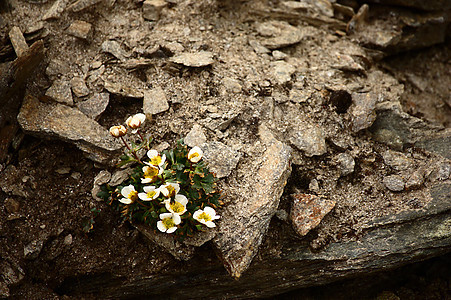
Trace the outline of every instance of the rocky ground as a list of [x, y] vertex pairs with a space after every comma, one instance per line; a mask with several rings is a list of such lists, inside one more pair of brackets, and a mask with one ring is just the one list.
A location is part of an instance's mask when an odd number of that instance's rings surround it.
[[[0, 113], [0, 217], [0, 296], [21, 299], [84, 298], [135, 298], [166, 295], [175, 298], [242, 298], [267, 297], [293, 290], [390, 269], [448, 253], [451, 245], [450, 213], [451, 177], [451, 108], [450, 1], [435, 1], [425, 8], [421, 1], [397, 1], [393, 7], [382, 1], [278, 1], [82, 0], [30, 1], [6, 0], [0, 2], [0, 100], [4, 108]], [[108, 134], [109, 127], [140, 111], [148, 116], [144, 131], [154, 138], [153, 147], [165, 150], [183, 136], [189, 146], [201, 145], [211, 169], [218, 175], [225, 203], [217, 230], [180, 243], [163, 234], [121, 221], [119, 214], [95, 197], [100, 183], [119, 184], [127, 170], [114, 168], [123, 147]], [[441, 277], [435, 300], [445, 295], [450, 274]], [[390, 297], [406, 298], [405, 294], [393, 288]], [[384, 289], [371, 291], [374, 298]], [[325, 297], [312, 290], [312, 297]]]

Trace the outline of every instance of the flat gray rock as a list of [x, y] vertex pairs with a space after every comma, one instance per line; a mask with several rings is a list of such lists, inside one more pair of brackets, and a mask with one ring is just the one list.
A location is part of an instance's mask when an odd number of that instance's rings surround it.
[[299, 128], [291, 134], [290, 142], [297, 148], [302, 151], [304, 151], [305, 155], [309, 157], [322, 155], [326, 153], [327, 149], [324, 135], [320, 127], [316, 126], [305, 125], [303, 128]]
[[383, 182], [384, 184], [390, 191], [399, 192], [404, 190], [405, 184], [404, 180], [401, 176], [397, 175], [392, 175], [384, 177]]
[[91, 97], [87, 100], [77, 103], [77, 106], [79, 110], [92, 119], [97, 120], [100, 115], [104, 112], [107, 107], [109, 103], [109, 93], [96, 93]]
[[277, 83], [283, 85], [291, 81], [291, 77], [295, 72], [296, 70], [294, 66], [284, 61], [278, 61], [271, 63], [272, 74], [271, 74]]
[[160, 87], [159, 86], [152, 89], [144, 91], [143, 108], [143, 112], [147, 115], [152, 115], [160, 113], [165, 111], [169, 109], [169, 105], [164, 90]]
[[88, 95], [89, 94], [89, 90], [85, 82], [82, 78], [78, 77], [74, 77], [71, 81], [72, 90], [74, 94], [78, 97], [83, 97]]
[[376, 119], [376, 114], [375, 110], [377, 101], [377, 96], [372, 93], [353, 93], [352, 96], [353, 105], [351, 107], [352, 124], [352, 128], [353, 132], [357, 132], [361, 130], [365, 129], [369, 127], [373, 124]]
[[120, 60], [124, 61], [125, 60], [130, 56], [130, 54], [124, 50], [122, 48], [118, 42], [113, 40], [107, 40], [102, 43], [101, 47], [102, 51], [111, 54]]
[[50, 8], [44, 15], [42, 18], [42, 20], [56, 19], [60, 17], [62, 13], [65, 9], [69, 1], [70, 0], [58, 0], [54, 2], [54, 3]]
[[195, 53], [191, 53], [185, 52], [171, 58], [170, 61], [175, 62], [173, 63], [181, 64], [188, 67], [202, 67], [210, 65], [214, 63], [213, 57], [213, 53], [208, 51], [200, 51]]
[[24, 100], [22, 107], [18, 116], [18, 121], [23, 130], [27, 133], [46, 138], [57, 138], [74, 144], [88, 154], [88, 158], [101, 163], [106, 163], [119, 154], [122, 147], [120, 143], [111, 137], [107, 129], [106, 129], [77, 109], [60, 104], [53, 104], [43, 103], [31, 96], [27, 96]]
[[51, 87], [47, 90], [45, 94], [46, 96], [51, 98], [55, 101], [59, 103], [65, 104], [71, 106], [75, 105], [72, 97], [71, 86], [71, 85], [69, 81], [62, 79], [58, 79], [53, 82], [53, 83]]
[[184, 139], [184, 143], [190, 147], [193, 147], [201, 145], [205, 143], [206, 141], [206, 137], [204, 132], [201, 126], [197, 124], [195, 124], [191, 130]]
[[262, 36], [267, 37], [260, 43], [265, 47], [272, 50], [282, 48], [291, 45], [299, 43], [306, 35], [305, 31], [293, 26], [288, 23], [284, 21], [268, 21], [257, 25], [257, 32]]
[[204, 153], [205, 160], [209, 166], [210, 171], [216, 174], [216, 177], [219, 178], [227, 177], [237, 165], [241, 157], [241, 154], [224, 144], [220, 142], [213, 141], [213, 142], [206, 143], [200, 146]]

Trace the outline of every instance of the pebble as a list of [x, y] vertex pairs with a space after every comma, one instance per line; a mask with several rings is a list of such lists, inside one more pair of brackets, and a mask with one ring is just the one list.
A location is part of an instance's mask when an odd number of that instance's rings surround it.
[[109, 181], [109, 185], [112, 186], [117, 186], [119, 185], [129, 178], [133, 171], [133, 170], [134, 169], [129, 168], [122, 170], [118, 170], [114, 172]]
[[165, 111], [169, 109], [169, 105], [164, 90], [160, 87], [158, 86], [152, 89], [144, 91], [143, 108], [143, 112], [147, 115], [152, 115], [160, 113]]
[[352, 97], [353, 105], [351, 106], [352, 126], [352, 131], [355, 132], [365, 129], [369, 127], [373, 124], [376, 119], [376, 114], [375, 109], [377, 101], [377, 96], [373, 93], [352, 93]]
[[121, 48], [121, 47], [117, 41], [112, 40], [108, 40], [103, 42], [101, 46], [101, 50], [106, 53], [112, 54], [114, 56], [118, 59], [123, 61], [124, 60], [130, 56], [130, 54]]
[[346, 176], [354, 172], [355, 162], [351, 154], [345, 153], [339, 153], [335, 158], [335, 160], [338, 166], [341, 176]]
[[185, 144], [189, 146], [189, 147], [193, 147], [201, 145], [205, 143], [207, 138], [206, 137], [203, 129], [200, 125], [196, 124], [195, 124], [191, 130], [187, 135], [184, 140]]
[[99, 172], [94, 179], [94, 185], [99, 185], [99, 186], [107, 183], [111, 180], [112, 176], [113, 175], [109, 172], [105, 170], [103, 170]]
[[277, 61], [271, 63], [272, 73], [272, 75], [278, 84], [283, 85], [291, 81], [291, 76], [295, 73], [296, 69], [295, 67], [288, 63], [284, 61]]
[[267, 54], [271, 52], [269, 49], [261, 45], [261, 43], [255, 40], [249, 40], [249, 44], [257, 54]]
[[406, 170], [406, 169], [410, 168], [412, 164], [412, 160], [405, 156], [403, 153], [391, 150], [386, 150], [382, 155], [385, 164], [398, 171]]
[[53, 83], [51, 87], [46, 91], [45, 95], [50, 98], [59, 103], [65, 104], [66, 105], [73, 106], [74, 104], [73, 97], [72, 99], [71, 85], [68, 80], [62, 79], [58, 79], [53, 82]]
[[153, 21], [157, 21], [160, 17], [161, 12], [164, 7], [167, 6], [167, 2], [163, 0], [145, 0], [142, 7], [143, 14], [143, 18], [147, 20]]
[[51, 60], [50, 61], [46, 69], [46, 75], [51, 78], [53, 78], [59, 75], [66, 74], [70, 72], [70, 67], [68, 63], [59, 59], [56, 58]]
[[17, 213], [19, 210], [20, 206], [19, 202], [12, 198], [6, 198], [5, 203], [4, 201], [4, 206], [8, 213]]
[[272, 53], [273, 58], [277, 60], [282, 60], [289, 56], [283, 52], [278, 50], [274, 50]]
[[71, 24], [67, 30], [67, 33], [73, 36], [84, 40], [88, 40], [90, 37], [92, 33], [92, 25], [89, 23], [84, 21], [78, 20], [76, 20]]
[[71, 172], [71, 168], [69, 167], [62, 167], [57, 169], [56, 168], [55, 172], [61, 175], [65, 175], [70, 173]]
[[60, 17], [62, 13], [65, 9], [69, 1], [70, 0], [58, 0], [54, 2], [54, 3], [51, 7], [44, 15], [42, 18], [42, 20], [56, 19]]
[[97, 120], [107, 107], [109, 103], [109, 93], [97, 93], [88, 99], [88, 100], [77, 103], [77, 106], [79, 110], [92, 119]]
[[200, 146], [204, 153], [204, 157], [209, 166], [211, 172], [215, 173], [217, 178], [227, 177], [237, 165], [241, 157], [241, 154], [224, 144], [216, 141], [211, 141], [213, 142], [206, 143]]
[[72, 90], [74, 94], [78, 97], [83, 97], [88, 95], [89, 94], [89, 90], [85, 83], [85, 82], [82, 78], [78, 77], [74, 77], [71, 81]]
[[238, 80], [229, 77], [225, 77], [222, 81], [223, 84], [227, 92], [236, 93], [236, 94], [241, 92], [242, 91], [242, 87]]
[[325, 154], [327, 150], [325, 138], [323, 132], [320, 127], [316, 126], [311, 126], [305, 125], [304, 128], [300, 128], [291, 134], [290, 141], [295, 147], [304, 152], [306, 156], [310, 157], [315, 156], [319, 156]]
[[424, 170], [420, 169], [421, 170], [417, 170], [411, 174], [406, 183], [405, 186], [406, 189], [409, 190], [420, 188], [424, 181], [425, 174]]
[[25, 259], [31, 260], [36, 259], [39, 255], [43, 247], [43, 243], [44, 244], [42, 240], [34, 240], [24, 247], [24, 251], [23, 249]]
[[64, 243], [66, 245], [71, 245], [73, 241], [73, 238], [71, 234], [67, 234], [69, 235], [65, 236], [63, 244]]
[[73, 12], [79, 12], [86, 8], [87, 8], [98, 3], [102, 1], [103, 0], [79, 0], [70, 5], [68, 9], [69, 10]]
[[213, 53], [208, 51], [198, 51], [200, 52], [192, 53], [187, 53], [189, 52], [182, 53], [171, 58], [170, 57], [170, 61], [175, 62], [173, 63], [181, 64], [188, 67], [202, 67], [210, 65], [214, 63], [213, 57]]
[[402, 177], [398, 175], [392, 175], [384, 177], [383, 182], [386, 187], [387, 188], [391, 191], [397, 192], [402, 191], [404, 190], [405, 184], [405, 183]]
[[295, 27], [284, 21], [268, 21], [257, 25], [256, 30], [262, 36], [267, 38], [261, 41], [261, 44], [267, 48], [273, 50], [281, 48], [298, 43], [305, 37], [308, 30], [300, 30], [299, 28]]
[[29, 48], [23, 35], [19, 27], [15, 26], [9, 31], [9, 37], [12, 45], [17, 56], [18, 57], [22, 56], [28, 49]]

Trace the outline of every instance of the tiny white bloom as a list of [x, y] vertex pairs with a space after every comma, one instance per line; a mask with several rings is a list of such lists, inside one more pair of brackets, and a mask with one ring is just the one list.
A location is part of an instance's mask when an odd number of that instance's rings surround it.
[[160, 194], [160, 190], [158, 189], [154, 186], [146, 186], [143, 188], [144, 192], [142, 193], [138, 193], [138, 197], [142, 200], [145, 201], [149, 201], [157, 198]]
[[172, 233], [176, 231], [177, 229], [177, 224], [178, 226], [181, 222], [181, 218], [179, 215], [171, 213], [163, 213], [159, 215], [159, 216], [161, 220], [157, 222], [157, 227], [161, 232]]
[[137, 114], [136, 114], [127, 118], [126, 122], [127, 126], [131, 128], [132, 129], [132, 133], [136, 133], [141, 125], [143, 124], [146, 118], [145, 114], [139, 113]]
[[138, 193], [133, 185], [130, 185], [123, 188], [122, 187], [121, 193], [124, 198], [119, 199], [120, 202], [127, 205], [132, 203], [137, 200], [138, 196]]
[[188, 158], [192, 163], [196, 163], [200, 161], [202, 159], [203, 153], [202, 149], [197, 146], [195, 146], [190, 150], [188, 154]]
[[216, 213], [214, 209], [208, 206], [206, 206], [203, 211], [200, 209], [195, 212], [194, 211], [193, 218], [196, 220], [210, 228], [216, 227], [215, 223], [212, 221], [220, 218], [220, 215], [216, 215]]
[[164, 201], [166, 209], [170, 212], [178, 215], [182, 215], [187, 211], [186, 206], [188, 202], [188, 200], [184, 195], [178, 194], [177, 195], [176, 194], [173, 202], [169, 199], [168, 199]]
[[160, 192], [167, 198], [170, 198], [174, 196], [180, 191], [180, 187], [178, 183], [168, 183], [164, 185], [163, 184], [160, 188]]
[[147, 163], [145, 164], [156, 166], [160, 166], [160, 167], [165, 163], [166, 157], [163, 153], [162, 157], [158, 152], [157, 150], [152, 149], [147, 152], [147, 156], [149, 157], [150, 161], [150, 163], [145, 162]]
[[109, 130], [110, 133], [113, 137], [118, 138], [123, 136], [127, 133], [127, 129], [122, 125], [118, 125], [116, 126], [112, 126]]
[[159, 174], [160, 176], [163, 171], [163, 169], [153, 166], [144, 166], [142, 169], [144, 178], [141, 178], [141, 183], [145, 184], [146, 183], [151, 183], [157, 180], [158, 177], [157, 177]]

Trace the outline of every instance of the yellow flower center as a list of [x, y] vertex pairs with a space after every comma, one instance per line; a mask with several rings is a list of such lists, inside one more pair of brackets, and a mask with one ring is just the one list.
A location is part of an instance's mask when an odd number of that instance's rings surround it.
[[168, 192], [168, 193], [167, 197], [169, 198], [175, 195], [176, 192], [174, 187], [170, 185], [169, 184], [166, 188]]
[[150, 160], [150, 163], [153, 165], [158, 165], [160, 164], [162, 160], [161, 156], [158, 155], [154, 157]]
[[207, 214], [204, 212], [202, 213], [197, 217], [200, 219], [202, 219], [206, 221], [207, 222], [212, 220], [211, 216]]
[[175, 226], [175, 224], [172, 218], [166, 218], [162, 220], [163, 225], [168, 229], [171, 228]]
[[148, 191], [147, 196], [149, 198], [153, 198], [155, 196], [156, 192], [153, 190], [149, 192]]
[[171, 203], [170, 206], [174, 213], [180, 213], [184, 211], [185, 209], [184, 205], [182, 205], [182, 204], [178, 202], [173, 202], [175, 203]]
[[151, 167], [147, 166], [145, 167], [144, 168], [144, 177], [146, 178], [150, 178], [154, 177], [158, 175], [158, 169], [156, 168]]
[[128, 196], [128, 198], [134, 202], [135, 201], [138, 199], [138, 192], [136, 191], [131, 191]]
[[195, 152], [191, 154], [188, 158], [189, 160], [193, 160], [192, 159], [200, 156], [199, 153]]

